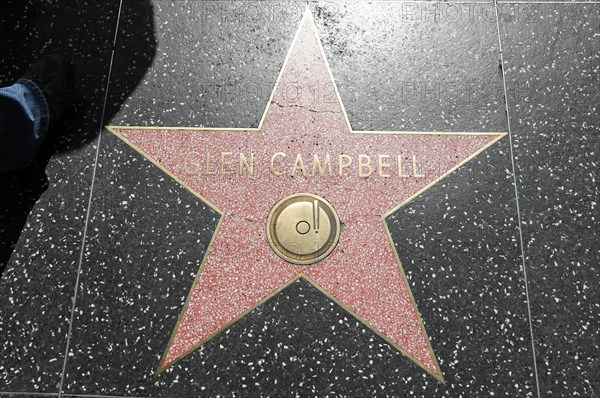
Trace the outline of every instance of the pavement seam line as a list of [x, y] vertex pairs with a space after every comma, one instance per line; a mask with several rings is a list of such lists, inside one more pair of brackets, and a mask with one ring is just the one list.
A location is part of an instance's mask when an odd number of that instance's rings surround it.
[[63, 390], [64, 382], [70, 347], [70, 342], [72, 334], [77, 299], [79, 288], [82, 265], [86, 244], [87, 233], [92, 202], [93, 200], [94, 187], [101, 143], [102, 133], [104, 126], [104, 121], [111, 78], [116, 45], [123, 2], [123, 0], [120, 0], [112, 46], [107, 79], [101, 116], [100, 120], [99, 133], [96, 145], [97, 145], [95, 154], [91, 185], [89, 194], [80, 252], [77, 274], [72, 300], [71, 310], [63, 363], [57, 397], [60, 398], [64, 395]]
[[512, 169], [514, 193], [517, 210], [517, 217], [520, 249], [521, 265], [523, 275], [527, 305], [528, 316], [532, 353], [533, 365], [536, 385], [537, 397], [541, 398], [540, 388], [537, 364], [537, 358], [533, 328], [527, 272], [526, 267], [522, 228], [522, 221], [519, 198], [518, 183], [516, 173], [516, 167], [513, 148], [512, 131], [510, 121], [507, 88], [504, 64], [504, 60], [502, 44], [498, 4], [498, 0], [494, 0], [494, 4], [496, 16], [496, 21], [501, 68], [506, 116]]

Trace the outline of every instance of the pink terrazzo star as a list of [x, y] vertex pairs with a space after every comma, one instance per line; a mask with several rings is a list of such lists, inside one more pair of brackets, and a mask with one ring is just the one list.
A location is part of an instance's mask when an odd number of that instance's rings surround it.
[[[358, 132], [351, 129], [318, 38], [311, 14], [307, 9], [266, 111], [257, 129], [210, 129], [154, 127], [108, 127], [111, 131], [221, 213], [222, 217], [159, 366], [159, 373], [201, 345], [298, 278], [305, 278], [429, 373], [442, 382], [443, 377], [386, 226], [385, 217], [501, 138], [504, 133], [436, 133]], [[273, 206], [284, 197], [299, 192], [313, 193], [327, 199], [336, 210], [343, 226], [338, 244], [331, 254], [320, 262], [306, 266], [294, 265], [283, 260], [274, 253], [267, 240], [265, 222]], [[329, 154], [333, 169], [321, 175], [312, 165], [315, 154], [322, 160]], [[347, 155], [354, 162], [340, 171], [340, 155]], [[368, 155], [371, 164], [359, 168], [359, 155]], [[297, 162], [298, 154], [303, 159], [302, 168]]]

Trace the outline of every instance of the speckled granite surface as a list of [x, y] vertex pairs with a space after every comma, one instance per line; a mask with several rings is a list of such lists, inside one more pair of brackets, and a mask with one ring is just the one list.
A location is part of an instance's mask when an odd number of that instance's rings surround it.
[[571, 396], [597, 396], [600, 392], [600, 381], [597, 376], [600, 369], [600, 291], [598, 287], [600, 251], [600, 229], [598, 205], [599, 189], [600, 118], [598, 114], [599, 92], [600, 51], [598, 20], [599, 4], [578, 6], [546, 5], [537, 7], [528, 5], [501, 6], [502, 34], [515, 160], [520, 191], [519, 199], [522, 218], [525, 260], [528, 271], [533, 327], [537, 352], [541, 394], [548, 397]]
[[[37, 4], [9, 2], [0, 30], [11, 34], [11, 54], [0, 62], [0, 80], [6, 84], [48, 47], [72, 52], [83, 73], [83, 99], [32, 171], [2, 177], [2, 226], [6, 268], [0, 282], [0, 393], [4, 396], [61, 396], [210, 397], [259, 396], [426, 397], [495, 396], [598, 396], [598, 232], [598, 70], [598, 4], [498, 4], [499, 22], [494, 3], [309, 3], [352, 127], [357, 130], [440, 131], [509, 131], [503, 87], [506, 82], [511, 134], [389, 216], [386, 222], [446, 383], [439, 382], [307, 281], [296, 281], [157, 377], [155, 372], [216, 227], [220, 215], [106, 129], [98, 139], [99, 124], [194, 127], [257, 127], [297, 28], [305, 3], [160, 1], [125, 0], [105, 2], [70, 7], [51, 1]], [[15, 50], [18, 44], [34, 49], [30, 58]], [[111, 64], [116, 21], [119, 29]], [[104, 106], [109, 70], [110, 85]]]
[[0, 265], [8, 263], [0, 282], [0, 391], [58, 392], [63, 365], [74, 289], [76, 279], [94, 163], [95, 144], [101, 125], [105, 88], [107, 83], [112, 43], [117, 21], [119, 1], [102, 1], [89, 5], [67, 5], [63, 2], [7, 1], [0, 6], [0, 34], [4, 43], [0, 66], [0, 82], [7, 86], [21, 76], [31, 63], [46, 52], [65, 52], [75, 60], [81, 92], [85, 94], [78, 100], [73, 114], [57, 128], [56, 135], [48, 139], [39, 157], [30, 169], [0, 177]]

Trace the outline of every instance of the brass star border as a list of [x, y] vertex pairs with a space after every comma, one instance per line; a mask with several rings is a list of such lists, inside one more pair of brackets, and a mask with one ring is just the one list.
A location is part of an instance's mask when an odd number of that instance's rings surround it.
[[[444, 384], [444, 378], [428, 337], [386, 222], [386, 218], [505, 136], [506, 132], [436, 132], [398, 131], [353, 131], [329, 65], [310, 10], [307, 6], [257, 128], [156, 127], [150, 126], [105, 126], [110, 131], [219, 214], [220, 218], [157, 370], [158, 375], [300, 278], [304, 279], [427, 372]], [[398, 204], [386, 207], [379, 220], [383, 225], [383, 236], [389, 246], [384, 248], [383, 240], [374, 238], [379, 244], [374, 247], [394, 257], [395, 269], [373, 266], [371, 275], [384, 274], [400, 292], [399, 301], [404, 300], [404, 304], [396, 304], [402, 313], [390, 327], [381, 321], [377, 314], [366, 316], [368, 300], [378, 293], [372, 292], [349, 302], [342, 293], [332, 293], [334, 283], [354, 271], [349, 266], [336, 274], [329, 275], [326, 267], [334, 268], [337, 263], [328, 260], [306, 267], [299, 267], [276, 259], [267, 242], [251, 249], [269, 264], [276, 264], [273, 273], [281, 273], [279, 281], [275, 276], [272, 286], [258, 289], [253, 302], [244, 302], [232, 310], [228, 307], [211, 307], [207, 297], [212, 289], [201, 289], [205, 272], [211, 277], [229, 275], [230, 279], [245, 274], [247, 263], [237, 269], [234, 260], [227, 260], [232, 269], [218, 268], [218, 264], [209, 264], [209, 270], [205, 270], [211, 256], [225, 258], [228, 254], [221, 251], [220, 233], [225, 234], [231, 240], [230, 230], [222, 225], [226, 218], [235, 224], [237, 215], [234, 211], [227, 212], [221, 209], [232, 203], [215, 193], [233, 180], [209, 178], [202, 180], [194, 179], [182, 171], [181, 158], [176, 157], [183, 149], [208, 147], [239, 142], [243, 138], [249, 142], [257, 137], [269, 140], [275, 137], [277, 142], [295, 142], [287, 130], [303, 132], [306, 128], [315, 130], [315, 136], [328, 127], [340, 134], [348, 132], [376, 147], [389, 148], [390, 143], [413, 148], [422, 155], [443, 156], [439, 149], [452, 145], [454, 150], [464, 154], [459, 162], [453, 163], [448, 159], [440, 161], [445, 170], [421, 183], [417, 177], [416, 155], [413, 155], [414, 175], [404, 180], [408, 188], [399, 189], [385, 179], [381, 189], [390, 196], [402, 194]], [[299, 77], [301, 81], [327, 79], [332, 84], [335, 94], [335, 104], [296, 103], [280, 98], [279, 87]], [[267, 208], [282, 197], [265, 190]], [[317, 113], [320, 118], [311, 120], [314, 126], [306, 126], [307, 111]], [[335, 144], [336, 133], [322, 134], [319, 139]], [[328, 184], [311, 182], [313, 190], [329, 191]], [[266, 218], [262, 206], [254, 226], [262, 226]], [[342, 262], [349, 261], [336, 248], [330, 256]], [[224, 316], [216, 320], [220, 310], [237, 311], [234, 315]], [[348, 207], [348, 219], [361, 216]], [[297, 185], [290, 185], [287, 195], [298, 192]], [[343, 210], [348, 204], [338, 200], [333, 204]], [[402, 322], [407, 322], [407, 331], [399, 332]], [[303, 70], [308, 64], [316, 67], [309, 73]], [[232, 302], [238, 299], [232, 286]], [[365, 218], [366, 222], [374, 228], [375, 224]], [[215, 284], [224, 282], [213, 278]], [[381, 207], [388, 203], [382, 199]], [[345, 153], [343, 147], [337, 152]], [[400, 276], [394, 279], [391, 274]]]

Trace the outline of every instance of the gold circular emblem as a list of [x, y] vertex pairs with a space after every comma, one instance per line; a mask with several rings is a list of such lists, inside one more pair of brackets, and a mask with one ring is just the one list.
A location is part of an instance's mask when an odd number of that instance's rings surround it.
[[330, 203], [318, 196], [308, 193], [299, 193], [288, 196], [277, 203], [271, 211], [268, 217], [266, 226], [269, 243], [276, 254], [284, 260], [297, 265], [309, 265], [317, 262], [328, 256], [339, 242], [340, 224], [337, 213]]

